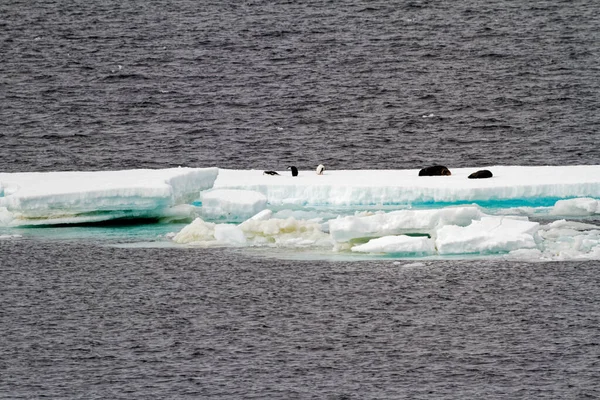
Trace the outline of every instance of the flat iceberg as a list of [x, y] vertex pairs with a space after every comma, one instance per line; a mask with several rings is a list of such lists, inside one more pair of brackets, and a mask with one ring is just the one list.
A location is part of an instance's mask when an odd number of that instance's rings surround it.
[[260, 192], [265, 195], [270, 206], [292, 205], [309, 206], [360, 206], [443, 203], [501, 202], [518, 201], [528, 204], [549, 203], [543, 205], [552, 206], [556, 200], [580, 197], [600, 198], [600, 165], [586, 166], [492, 166], [484, 168], [492, 171], [494, 176], [489, 179], [467, 179], [469, 174], [483, 168], [451, 168], [452, 176], [418, 177], [418, 170], [326, 170], [324, 175], [316, 175], [314, 171], [300, 171], [298, 176], [292, 177], [289, 172], [280, 171], [280, 176], [263, 175], [262, 171], [221, 169], [213, 187], [223, 189], [240, 189]]
[[[199, 197], [201, 191], [212, 187], [218, 174], [218, 168], [172, 168], [157, 170], [144, 169], [134, 170], [85, 172], [6, 173], [0, 173], [0, 181], [4, 191], [4, 196], [0, 198], [0, 209], [5, 209], [2, 221], [11, 226], [94, 222], [105, 221], [120, 218], [158, 218], [170, 213], [170, 209], [176, 206], [188, 203]], [[5, 215], [10, 212], [10, 219]]]

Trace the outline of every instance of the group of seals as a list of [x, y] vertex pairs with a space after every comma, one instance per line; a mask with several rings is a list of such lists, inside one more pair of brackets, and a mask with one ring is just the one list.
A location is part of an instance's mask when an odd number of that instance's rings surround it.
[[[287, 169], [290, 169], [293, 177], [299, 176], [298, 175], [298, 168], [294, 166], [288, 166]], [[316, 169], [317, 176], [318, 175], [323, 175], [325, 168], [321, 163]], [[263, 175], [272, 175], [270, 176], [280, 175], [277, 171], [267, 170], [263, 172]]]
[[[446, 167], [441, 165], [437, 165], [424, 168], [419, 171], [419, 176], [450, 176], [451, 174], [450, 170]], [[473, 173], [468, 176], [468, 179], [481, 179], [494, 177], [493, 176], [492, 172], [488, 170], [480, 170]]]

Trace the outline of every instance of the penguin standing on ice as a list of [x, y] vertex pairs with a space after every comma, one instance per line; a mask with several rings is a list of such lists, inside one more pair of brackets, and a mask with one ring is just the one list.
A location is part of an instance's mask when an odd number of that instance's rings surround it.
[[325, 168], [321, 163], [316, 169], [317, 176], [318, 175], [323, 175], [323, 173], [325, 169]]
[[298, 169], [294, 166], [288, 166], [287, 169], [290, 169], [293, 177], [298, 176]]

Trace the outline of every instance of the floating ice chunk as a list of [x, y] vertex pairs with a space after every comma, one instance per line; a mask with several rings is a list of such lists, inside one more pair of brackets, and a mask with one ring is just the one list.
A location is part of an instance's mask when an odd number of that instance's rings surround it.
[[263, 245], [272, 244], [282, 247], [307, 247], [311, 246], [322, 247], [331, 246], [332, 243], [328, 234], [322, 231], [320, 224], [312, 221], [298, 220], [292, 217], [285, 219], [280, 219], [274, 218], [267, 220], [248, 220], [243, 222], [240, 227], [244, 232], [247, 238], [256, 245], [265, 244]]
[[543, 240], [544, 254], [544, 258], [556, 260], [593, 259], [600, 253], [600, 228], [596, 225], [564, 220], [558, 220], [541, 227], [538, 233]]
[[229, 224], [217, 224], [214, 228], [214, 236], [216, 240], [220, 242], [238, 246], [245, 245], [247, 241], [242, 230], [238, 226]]
[[576, 199], [561, 200], [557, 201], [550, 213], [552, 215], [576, 217], [584, 217], [600, 213], [600, 203], [598, 200], [591, 198], [574, 198]]
[[426, 237], [412, 237], [404, 235], [398, 236], [386, 236], [370, 240], [368, 243], [351, 247], [353, 252], [381, 253], [402, 254], [421, 256], [430, 255], [436, 252], [433, 240]]
[[10, 240], [22, 238], [22, 235], [16, 234], [0, 234], [0, 240]]
[[333, 239], [338, 242], [345, 242], [356, 238], [375, 237], [413, 233], [433, 235], [439, 228], [445, 225], [452, 225], [467, 226], [474, 220], [480, 219], [484, 214], [476, 207], [470, 206], [428, 210], [403, 210], [366, 216], [348, 216], [329, 221], [329, 230]]
[[206, 222], [200, 218], [196, 218], [193, 222], [186, 226], [178, 233], [173, 238], [173, 242], [181, 244], [199, 243], [211, 241], [215, 241], [215, 223]]
[[142, 169], [136, 170], [85, 172], [10, 173], [0, 173], [0, 179], [4, 187], [4, 197], [0, 197], [0, 207], [4, 207], [13, 214], [12, 225], [26, 225], [50, 223], [70, 223], [103, 221], [119, 218], [160, 218], [166, 210], [174, 206], [187, 203], [199, 197], [200, 191], [211, 188], [218, 174], [218, 168], [172, 168], [157, 170]]
[[520, 249], [533, 249], [537, 248], [535, 236], [539, 228], [539, 223], [505, 217], [482, 217], [480, 221], [474, 221], [469, 225], [465, 227], [450, 225], [441, 227], [437, 232], [436, 245], [439, 254], [444, 255], [450, 254], [497, 253], [502, 253]]
[[600, 227], [596, 225], [592, 224], [575, 221], [568, 221], [564, 219], [560, 219], [562, 220], [557, 220], [550, 223], [546, 225], [541, 226], [540, 229], [548, 231], [555, 229], [570, 229], [578, 231], [591, 230], [600, 229]]
[[270, 210], [266, 209], [262, 211], [251, 217], [250, 220], [266, 220], [270, 219], [273, 215], [273, 212]]
[[309, 220], [313, 221], [318, 222], [328, 219], [336, 218], [339, 214], [333, 212], [323, 211], [301, 210], [284, 209], [276, 212], [273, 215], [274, 218], [278, 218], [285, 219], [290, 217], [294, 217], [296, 219]]
[[220, 189], [208, 191], [201, 193], [202, 209], [203, 218], [210, 219], [243, 220], [252, 216], [265, 209], [267, 202], [267, 198], [259, 192], [246, 190]]
[[13, 219], [13, 213], [9, 212], [6, 207], [0, 207], [0, 226], [9, 226]]
[[12, 240], [22, 238], [22, 235], [20, 235], [0, 234], [0, 240]]
[[541, 261], [543, 254], [540, 250], [536, 248], [537, 249], [519, 249], [511, 251], [504, 257], [507, 259], [517, 260], [530, 261]]
[[293, 218], [283, 219], [249, 219], [238, 225], [222, 224], [217, 224], [206, 222], [199, 217], [173, 237], [173, 241], [180, 244], [188, 244], [208, 246], [227, 245], [265, 246], [282, 247], [331, 247], [332, 243], [328, 234], [322, 231], [320, 224], [314, 222], [299, 220]]
[[[401, 266], [405, 268], [410, 268], [425, 267], [426, 265], [425, 263], [419, 262], [413, 262], [415, 263], [410, 263], [404, 264]], [[399, 265], [403, 264], [402, 263], [398, 262], [394, 262], [394, 264]]]
[[200, 212], [198, 207], [192, 205], [186, 204], [181, 204], [165, 210], [161, 216], [161, 222], [170, 222], [186, 220], [191, 220], [198, 216]]

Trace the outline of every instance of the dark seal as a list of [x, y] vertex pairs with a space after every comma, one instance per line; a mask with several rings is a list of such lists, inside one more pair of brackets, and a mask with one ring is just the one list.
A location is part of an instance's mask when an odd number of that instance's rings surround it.
[[419, 176], [450, 176], [451, 174], [450, 170], [447, 167], [439, 165], [435, 165], [437, 166], [432, 166], [424, 168], [419, 171]]
[[292, 173], [292, 176], [298, 176], [298, 169], [294, 166], [290, 166], [286, 169], [290, 169]]
[[275, 175], [279, 175], [276, 171], [266, 170], [268, 171], [264, 171], [263, 174], [263, 175], [267, 174], [265, 175], [270, 175], [274, 176]]
[[480, 170], [478, 171], [473, 173], [468, 176], [469, 179], [478, 179], [489, 178], [493, 177], [493, 175], [491, 171], [487, 170]]

